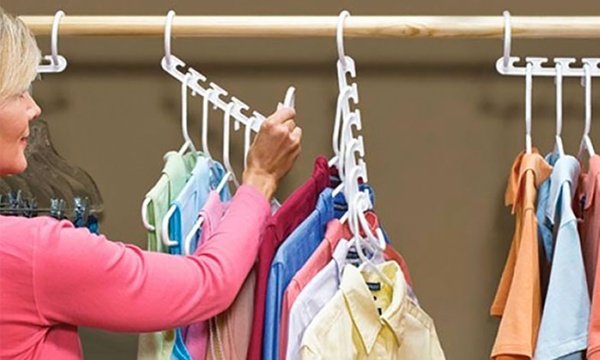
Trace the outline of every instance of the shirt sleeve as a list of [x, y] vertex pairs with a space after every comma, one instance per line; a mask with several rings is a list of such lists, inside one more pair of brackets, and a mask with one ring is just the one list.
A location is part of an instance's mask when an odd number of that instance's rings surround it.
[[34, 257], [34, 287], [39, 313], [49, 324], [60, 323], [100, 328], [111, 331], [145, 332], [180, 326], [208, 319], [227, 309], [233, 302], [256, 258], [261, 236], [270, 213], [268, 201], [251, 186], [241, 186], [232, 200], [228, 211], [210, 241], [191, 256], [179, 256], [143, 251], [138, 247], [117, 242], [108, 241], [105, 237], [92, 234], [86, 229], [75, 229], [67, 222], [53, 222], [51, 226], [40, 229], [39, 239], [36, 243]]

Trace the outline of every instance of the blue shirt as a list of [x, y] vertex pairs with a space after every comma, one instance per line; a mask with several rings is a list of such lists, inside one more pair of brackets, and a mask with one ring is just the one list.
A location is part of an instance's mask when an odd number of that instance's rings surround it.
[[554, 248], [551, 252], [551, 267], [547, 293], [542, 315], [534, 359], [538, 360], [553, 359], [584, 359], [587, 346], [587, 337], [590, 309], [590, 303], [580, 242], [577, 226], [577, 220], [571, 206], [576, 189], [580, 168], [578, 160], [571, 156], [563, 155], [556, 162], [551, 175], [550, 188], [545, 211], [545, 221], [550, 224], [555, 235]]
[[[553, 238], [552, 225], [551, 221], [546, 218], [546, 210], [550, 194], [552, 176], [549, 176], [540, 186], [538, 190], [538, 201], [537, 205], [536, 216], [538, 223], [538, 235], [539, 243], [544, 250], [545, 260], [549, 264], [552, 258], [553, 244]], [[557, 152], [551, 152], [545, 158], [547, 163], [552, 166], [555, 165], [560, 156]]]
[[265, 321], [263, 331], [263, 360], [270, 360], [277, 359], [279, 354], [279, 332], [283, 295], [287, 286], [296, 273], [310, 257], [324, 237], [327, 223], [334, 218], [334, 205], [331, 188], [326, 188], [320, 195], [315, 209], [291, 234], [278, 249], [272, 262], [267, 285], [265, 312]]
[[[171, 254], [183, 254], [183, 246], [182, 242], [185, 237], [191, 230], [198, 218], [198, 215], [205, 203], [211, 190], [216, 188], [223, 176], [225, 172], [222, 165], [203, 156], [200, 156], [197, 161], [188, 180], [178, 196], [172, 203], [176, 209], [170, 219], [169, 226], [169, 236], [171, 240], [179, 242], [168, 249]], [[226, 186], [221, 193], [221, 197], [223, 201], [228, 201], [230, 197]], [[198, 238], [198, 234], [192, 241], [194, 249]]]

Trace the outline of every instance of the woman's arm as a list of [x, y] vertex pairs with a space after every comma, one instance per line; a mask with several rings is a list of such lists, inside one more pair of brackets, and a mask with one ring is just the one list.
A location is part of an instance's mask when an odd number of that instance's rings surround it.
[[114, 331], [141, 332], [158, 330], [205, 320], [227, 309], [233, 301], [255, 260], [262, 232], [270, 211], [269, 203], [258, 191], [249, 186], [241, 186], [233, 199], [228, 212], [211, 240], [197, 253], [191, 256], [178, 256], [142, 251], [138, 247], [109, 241], [103, 236], [97, 236], [84, 229], [75, 229], [67, 222], [50, 222], [47, 229], [43, 229], [35, 249], [34, 260], [34, 289], [40, 315], [50, 323], [62, 323], [99, 328]]

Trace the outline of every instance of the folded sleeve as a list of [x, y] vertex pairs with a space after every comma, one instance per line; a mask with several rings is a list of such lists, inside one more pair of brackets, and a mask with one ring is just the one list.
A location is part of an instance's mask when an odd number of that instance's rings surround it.
[[145, 332], [180, 326], [211, 318], [229, 307], [240, 289], [256, 258], [262, 233], [270, 214], [269, 203], [257, 190], [249, 186], [241, 186], [232, 200], [228, 211], [211, 239], [192, 256], [178, 256], [144, 251], [135, 246], [107, 240], [104, 236], [93, 235], [86, 229], [76, 229], [67, 222], [54, 222], [40, 229], [39, 240], [35, 243], [34, 264], [34, 289], [39, 312], [49, 324], [60, 323], [100, 328], [111, 331]]

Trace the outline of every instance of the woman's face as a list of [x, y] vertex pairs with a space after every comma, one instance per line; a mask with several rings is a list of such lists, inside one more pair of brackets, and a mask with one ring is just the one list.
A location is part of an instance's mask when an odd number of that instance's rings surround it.
[[24, 152], [26, 148], [29, 134], [29, 122], [40, 115], [41, 110], [33, 99], [28, 91], [24, 91], [16, 95], [12, 96], [0, 104], [0, 175], [17, 174], [21, 173], [26, 170], [27, 163]]

